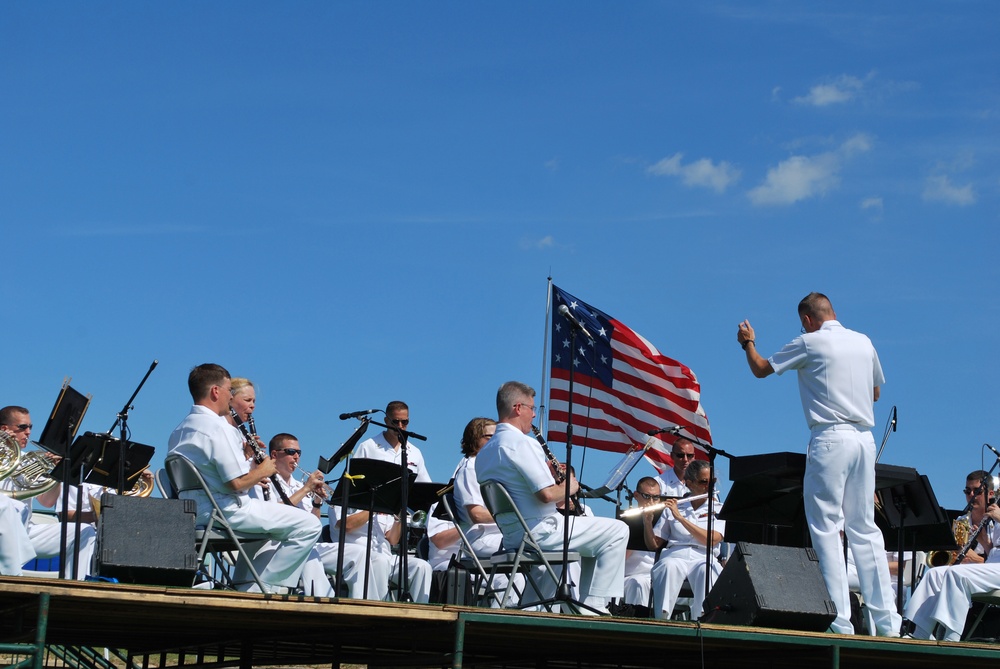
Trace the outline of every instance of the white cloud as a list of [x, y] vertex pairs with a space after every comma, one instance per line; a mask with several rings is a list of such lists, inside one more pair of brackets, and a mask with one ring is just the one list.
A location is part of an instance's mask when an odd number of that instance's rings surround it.
[[875, 74], [870, 74], [865, 80], [849, 75], [840, 75], [831, 81], [813, 86], [807, 95], [794, 98], [793, 102], [800, 104], [821, 107], [830, 105], [847, 103], [862, 93], [866, 84]]
[[838, 186], [840, 182], [839, 174], [845, 161], [857, 154], [867, 152], [871, 147], [871, 139], [865, 135], [859, 134], [850, 138], [835, 150], [811, 156], [797, 155], [780, 162], [777, 166], [769, 170], [763, 183], [749, 191], [748, 196], [754, 205], [785, 205], [826, 193]]
[[860, 208], [863, 210], [872, 210], [880, 215], [883, 211], [884, 206], [882, 197], [870, 197], [863, 200], [860, 204]]
[[548, 235], [539, 239], [522, 238], [520, 245], [523, 250], [545, 250], [555, 246], [555, 241], [553, 235]]
[[659, 176], [680, 176], [683, 184], [690, 187], [708, 187], [721, 194], [741, 177], [741, 171], [725, 161], [714, 163], [706, 157], [685, 165], [682, 163], [683, 153], [676, 153], [672, 156], [663, 159], [647, 168], [647, 172]]
[[947, 175], [929, 176], [925, 181], [922, 197], [924, 201], [933, 202], [940, 202], [962, 206], [970, 205], [976, 203], [976, 196], [972, 184], [959, 187], [951, 183]]

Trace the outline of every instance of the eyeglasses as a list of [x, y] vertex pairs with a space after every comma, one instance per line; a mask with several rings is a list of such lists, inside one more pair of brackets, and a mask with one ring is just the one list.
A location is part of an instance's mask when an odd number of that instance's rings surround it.
[[965, 495], [975, 494], [977, 495], [982, 493], [983, 489], [982, 487], [975, 488], [975, 489], [967, 487], [962, 490]]
[[531, 405], [523, 403], [518, 403], [514, 406], [519, 406], [528, 408], [530, 411], [535, 412], [536, 407], [534, 406], [536, 405]]
[[302, 449], [286, 448], [280, 450], [285, 454], [291, 456], [297, 455], [301, 455]]
[[642, 499], [647, 500], [651, 500], [659, 497], [659, 495], [655, 494], [643, 493], [645, 492], [636, 491], [636, 495]]
[[19, 424], [12, 427], [16, 427], [16, 431], [27, 431], [33, 429], [33, 424], [28, 423], [30, 424]]
[[671, 454], [673, 459], [695, 459], [696, 455], [693, 453], [689, 454], [685, 453], [680, 453], [672, 452]]

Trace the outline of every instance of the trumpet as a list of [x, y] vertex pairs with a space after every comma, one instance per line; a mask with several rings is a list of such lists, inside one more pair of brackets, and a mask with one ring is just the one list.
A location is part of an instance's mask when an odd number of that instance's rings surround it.
[[[311, 473], [302, 468], [300, 465], [296, 464], [295, 468], [292, 472], [292, 477], [299, 481], [304, 486], [311, 475]], [[325, 481], [320, 488], [321, 501], [326, 501], [330, 499], [333, 493], [330, 487], [325, 484]], [[310, 491], [307, 496], [310, 497], [315, 503], [316, 497], [316, 493]]]
[[[642, 507], [635, 507], [622, 511], [619, 517], [624, 518], [638, 516], [647, 513], [652, 513], [664, 509], [667, 505], [665, 501], [658, 503]], [[701, 494], [682, 498], [670, 497], [665, 499], [675, 499], [678, 505], [697, 501], [708, 498], [708, 492]]]

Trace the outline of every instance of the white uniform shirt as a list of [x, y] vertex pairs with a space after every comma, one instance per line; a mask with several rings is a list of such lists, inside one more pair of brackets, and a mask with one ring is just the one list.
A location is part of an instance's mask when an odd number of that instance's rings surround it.
[[837, 320], [827, 320], [817, 332], [800, 335], [768, 359], [775, 372], [780, 375], [793, 368], [798, 371], [800, 397], [809, 429], [827, 425], [847, 423], [871, 429], [874, 425], [873, 395], [874, 387], [883, 385], [885, 380], [877, 353], [868, 337], [863, 334], [844, 328]]
[[[248, 464], [242, 456], [237, 457], [237, 453], [242, 454], [242, 440], [238, 432], [222, 417], [203, 405], [193, 405], [190, 412], [171, 434], [168, 442], [169, 450], [183, 455], [199, 469], [220, 508], [244, 505], [250, 499], [245, 492], [239, 493], [233, 491], [227, 483], [240, 477], [248, 471]], [[199, 516], [206, 516], [212, 509], [201, 490], [181, 492], [181, 497], [195, 499], [198, 503]]]
[[666, 496], [681, 497], [689, 492], [688, 488], [682, 480], [678, 478], [673, 468], [669, 468], [654, 479], [660, 484], [661, 493], [659, 494]]
[[[653, 528], [654, 534], [667, 541], [667, 550], [685, 547], [693, 547], [704, 551], [705, 545], [697, 541], [679, 521], [675, 519], [669, 510], [665, 509], [660, 519]], [[679, 509], [685, 519], [699, 527], [707, 530], [708, 518], [708, 504], [703, 502], [701, 506], [694, 509], [692, 504], [680, 504]], [[713, 521], [713, 531], [724, 535], [725, 527], [725, 521], [716, 517]], [[721, 545], [716, 544], [713, 549], [713, 554], [718, 557]], [[714, 508], [718, 509], [717, 502]]]
[[[507, 423], [498, 423], [494, 436], [476, 456], [476, 474], [480, 482], [493, 479], [502, 483], [507, 490], [516, 506], [531, 528], [543, 519], [556, 513], [556, 505], [551, 502], [546, 503], [536, 497], [536, 492], [555, 483], [544, 454], [538, 441], [524, 434], [514, 426]], [[502, 514], [495, 519], [505, 535], [520, 536], [521, 528], [513, 514]]]
[[[397, 449], [386, 441], [384, 433], [380, 432], [373, 437], [362, 442], [355, 451], [353, 457], [375, 459], [393, 463], [399, 465], [401, 461], [402, 448]], [[421, 451], [411, 442], [407, 442], [407, 456], [409, 469], [416, 474], [416, 482], [430, 482], [431, 479], [427, 471]]]

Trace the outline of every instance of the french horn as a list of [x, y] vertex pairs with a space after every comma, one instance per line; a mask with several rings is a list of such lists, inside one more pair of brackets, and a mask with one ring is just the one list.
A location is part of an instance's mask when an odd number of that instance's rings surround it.
[[19, 460], [8, 474], [2, 477], [5, 483], [4, 489], [0, 489], [0, 493], [17, 500], [27, 499], [45, 493], [58, 483], [50, 474], [57, 463], [51, 459], [43, 451], [32, 451], [21, 454]]
[[6, 432], [0, 431], [0, 480], [7, 478], [12, 472], [16, 470], [21, 458], [21, 452], [19, 444], [14, 436]]

